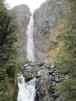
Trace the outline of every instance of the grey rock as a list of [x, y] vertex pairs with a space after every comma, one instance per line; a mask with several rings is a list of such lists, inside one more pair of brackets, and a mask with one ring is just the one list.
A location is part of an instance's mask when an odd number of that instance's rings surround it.
[[20, 61], [18, 62], [22, 64], [23, 63], [26, 61], [26, 43], [27, 39], [26, 32], [29, 21], [31, 14], [29, 9], [28, 6], [24, 5], [20, 5], [13, 8], [13, 9], [9, 11], [9, 12], [13, 19], [13, 22], [16, 26], [16, 31], [17, 41], [16, 45], [17, 49], [17, 53], [18, 55], [17, 56], [17, 60]]
[[69, 3], [65, 0], [48, 0], [40, 6], [40, 8], [35, 11], [34, 16], [34, 35], [35, 51], [35, 57], [37, 62], [43, 62], [48, 63], [48, 50], [53, 47], [53, 48], [57, 47], [58, 44], [56, 43], [58, 43], [56, 39], [57, 33], [54, 33], [52, 32], [54, 28], [55, 29], [57, 25], [59, 20], [63, 19], [64, 17], [68, 16], [68, 14], [70, 11]]
[[[61, 97], [59, 96], [61, 96], [59, 92], [55, 92], [55, 88], [54, 87], [61, 82], [62, 82], [60, 78], [61, 75], [58, 73], [55, 66], [54, 65], [52, 69], [51, 66], [52, 65], [40, 63], [28, 63], [30, 64], [25, 64], [22, 69], [23, 76], [24, 76], [26, 81], [28, 82], [30, 80], [34, 78], [36, 78], [36, 92], [35, 101], [57, 101], [55, 100], [59, 98], [60, 101]], [[49, 73], [50, 71], [50, 75]]]

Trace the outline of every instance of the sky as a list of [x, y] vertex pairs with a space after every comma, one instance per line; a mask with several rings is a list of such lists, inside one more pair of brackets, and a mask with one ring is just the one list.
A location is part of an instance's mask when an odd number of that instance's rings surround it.
[[18, 5], [23, 4], [24, 4], [28, 5], [31, 11], [31, 12], [35, 12], [33, 11], [38, 8], [42, 3], [46, 1], [47, 0], [5, 0], [5, 3], [9, 9], [10, 9]]

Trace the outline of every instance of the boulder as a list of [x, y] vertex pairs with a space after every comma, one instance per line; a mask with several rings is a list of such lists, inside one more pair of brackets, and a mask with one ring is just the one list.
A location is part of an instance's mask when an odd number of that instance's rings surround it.
[[30, 64], [25, 64], [21, 69], [21, 71], [24, 77], [25, 77], [25, 81], [27, 82], [32, 79], [35, 78], [36, 78], [36, 92], [35, 101], [57, 101], [55, 100], [62, 98], [59, 96], [61, 96], [59, 92], [55, 91], [55, 89], [56, 85], [63, 81], [61, 78], [63, 76], [57, 71], [56, 66], [48, 64], [42, 63], [28, 63]]

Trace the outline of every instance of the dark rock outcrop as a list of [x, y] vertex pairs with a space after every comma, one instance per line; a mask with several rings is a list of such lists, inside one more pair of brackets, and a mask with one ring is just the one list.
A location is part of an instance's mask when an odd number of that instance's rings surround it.
[[22, 73], [25, 78], [26, 82], [27, 82], [31, 79], [36, 78], [36, 92], [35, 101], [55, 101], [59, 99], [62, 101], [62, 99], [60, 93], [56, 91], [55, 90], [56, 85], [63, 81], [64, 79], [64, 77], [59, 73], [57, 72], [59, 71], [57, 71], [55, 66], [42, 63], [30, 63], [25, 65], [24, 64], [24, 68], [23, 66], [21, 70], [22, 72]]

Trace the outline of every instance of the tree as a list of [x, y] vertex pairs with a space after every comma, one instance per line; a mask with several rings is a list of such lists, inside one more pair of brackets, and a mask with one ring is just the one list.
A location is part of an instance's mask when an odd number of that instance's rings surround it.
[[11, 89], [10, 90], [9, 92], [9, 88], [11, 88], [12, 88], [12, 84], [14, 88], [15, 83], [14, 82], [15, 77], [16, 63], [16, 50], [15, 46], [16, 38], [15, 31], [15, 27], [12, 23], [12, 20], [10, 16], [8, 16], [7, 11], [7, 10], [4, 5], [3, 2], [3, 0], [0, 0], [0, 101], [13, 101], [13, 98], [14, 94], [13, 96], [14, 91]]

